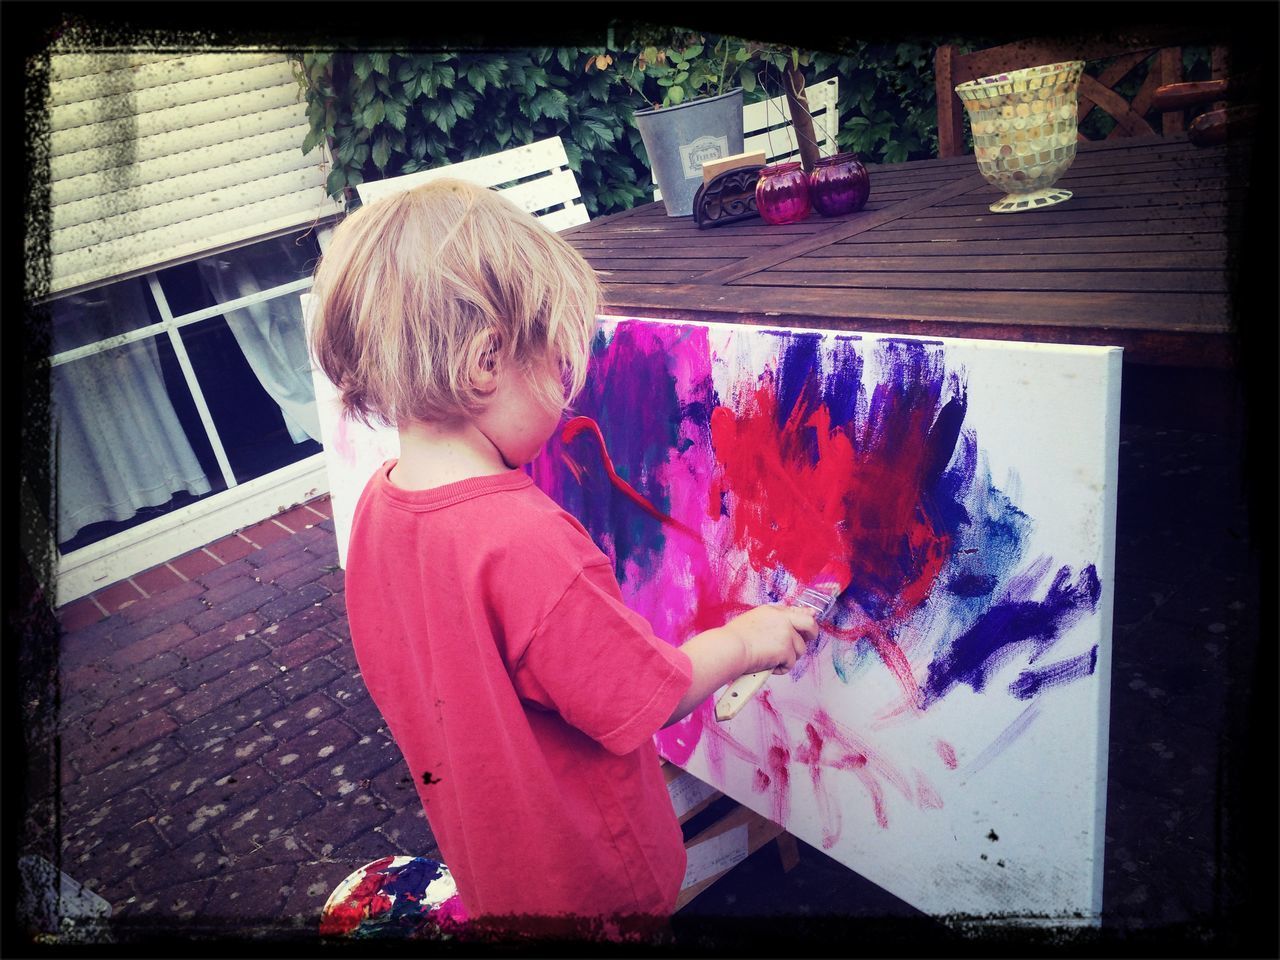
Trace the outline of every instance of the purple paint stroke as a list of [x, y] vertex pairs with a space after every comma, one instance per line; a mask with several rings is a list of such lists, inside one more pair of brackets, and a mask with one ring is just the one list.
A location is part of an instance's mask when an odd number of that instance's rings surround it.
[[1009, 692], [1018, 699], [1028, 700], [1037, 695], [1042, 689], [1063, 684], [1093, 674], [1097, 663], [1097, 645], [1087, 652], [1078, 656], [1035, 670], [1024, 671], [1009, 685]]
[[1000, 754], [1012, 743], [1022, 735], [1039, 714], [1040, 706], [1038, 702], [1034, 702], [1026, 708], [964, 769], [965, 778], [962, 784], [987, 765]]
[[1032, 648], [1027, 662], [1033, 663], [1082, 615], [1095, 609], [1102, 590], [1094, 565], [1084, 566], [1074, 584], [1070, 582], [1071, 568], [1065, 565], [1059, 569], [1041, 602], [1019, 599], [1041, 576], [1046, 564], [1042, 561], [1011, 580], [1005, 599], [994, 605], [929, 665], [927, 682], [922, 687], [923, 704], [926, 708], [941, 698], [958, 683], [966, 683], [976, 692], [981, 692], [992, 674], [1026, 647]]

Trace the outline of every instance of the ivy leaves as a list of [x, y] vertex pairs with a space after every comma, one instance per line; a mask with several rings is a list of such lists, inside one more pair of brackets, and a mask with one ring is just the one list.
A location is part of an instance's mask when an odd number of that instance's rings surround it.
[[363, 52], [305, 53], [298, 60], [311, 128], [302, 146], [305, 153], [324, 143], [330, 144], [334, 164], [326, 185], [334, 197], [365, 181], [459, 162], [551, 136], [561, 136], [590, 213], [594, 216], [647, 201], [651, 189], [643, 156], [632, 151], [625, 131], [631, 126], [631, 109], [599, 75], [584, 75], [584, 64], [605, 51], [542, 48], [498, 53], [435, 53]]

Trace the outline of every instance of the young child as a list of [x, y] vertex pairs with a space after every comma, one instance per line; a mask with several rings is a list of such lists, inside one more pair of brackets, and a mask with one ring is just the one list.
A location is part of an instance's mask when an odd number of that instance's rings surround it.
[[776, 605], [758, 607], [675, 648], [655, 636], [649, 624], [625, 606], [610, 563], [578, 522], [540, 491], [523, 469], [555, 431], [568, 401], [583, 385], [600, 293], [593, 271], [570, 245], [496, 193], [458, 180], [439, 180], [362, 207], [339, 226], [315, 276], [314, 354], [354, 417], [398, 425], [401, 453], [372, 476], [355, 510], [348, 554], [346, 597], [353, 644], [364, 681], [407, 762], [433, 833], [470, 918], [506, 918], [520, 930], [529, 916], [592, 918], [671, 914], [686, 870], [682, 835], [665, 787], [652, 735], [686, 715], [725, 682], [761, 668], [789, 669], [818, 629], [809, 611]]

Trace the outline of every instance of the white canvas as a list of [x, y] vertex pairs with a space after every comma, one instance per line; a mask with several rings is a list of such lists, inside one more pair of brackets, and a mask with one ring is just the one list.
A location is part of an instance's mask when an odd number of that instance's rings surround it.
[[[936, 425], [947, 401], [963, 394], [963, 422], [941, 478], [975, 475], [959, 502], [969, 513], [942, 550], [946, 559], [911, 615], [884, 616], [913, 680], [904, 681], [868, 639], [828, 637], [790, 676], [777, 676], [732, 720], [717, 724], [710, 701], [657, 738], [663, 755], [924, 912], [937, 915], [1059, 924], [1096, 923], [1100, 912], [1106, 777], [1120, 363], [1119, 349], [939, 339], [613, 319], [599, 337], [590, 381], [572, 411], [598, 424], [600, 440], [578, 420], [533, 465], [535, 480], [581, 519], [614, 563], [625, 598], [675, 645], [745, 605], [782, 599], [799, 586], [783, 555], [754, 564], [734, 532], [735, 518], [753, 496], [749, 471], [740, 498], [723, 479], [714, 423], [748, 422], [752, 393], [764, 384], [782, 390], [798, 349], [815, 383], [824, 382], [833, 406], [849, 412], [842, 429], [859, 436], [868, 469], [881, 478], [859, 494], [868, 502], [895, 485], [875, 457], [876, 392], [889, 384], [928, 397], [912, 379], [936, 381], [936, 402], [919, 404], [913, 432], [885, 422], [902, 434], [884, 449], [906, 451]], [[1040, 616], [1045, 637], [995, 647], [977, 678], [946, 683], [945, 665], [968, 638], [1013, 637]], [[871, 629], [874, 618], [851, 599], [852, 589], [836, 609], [835, 628]], [[799, 468], [775, 524], [796, 525], [789, 501], [812, 496], [813, 478]], [[1020, 515], [1017, 549], [994, 550], [991, 529]], [[941, 510], [935, 490], [912, 507], [918, 517]], [[754, 457], [768, 442], [744, 433]], [[905, 373], [899, 359], [913, 351], [918, 363]], [[787, 389], [794, 393], [806, 380], [792, 371]], [[839, 432], [838, 415], [815, 429]], [[621, 483], [609, 480], [605, 450]], [[984, 551], [1002, 560], [983, 569]], [[751, 459], [763, 479], [769, 466]]]

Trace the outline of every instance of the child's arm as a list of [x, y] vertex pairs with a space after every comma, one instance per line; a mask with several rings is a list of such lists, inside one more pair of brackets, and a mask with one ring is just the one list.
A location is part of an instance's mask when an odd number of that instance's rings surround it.
[[697, 634], [678, 648], [688, 656], [693, 668], [692, 683], [664, 725], [668, 726], [682, 719], [721, 686], [745, 674], [769, 668], [780, 674], [789, 671], [797, 658], [806, 651], [806, 642], [817, 639], [818, 626], [811, 612], [803, 608], [768, 605], [752, 609], [719, 627]]

